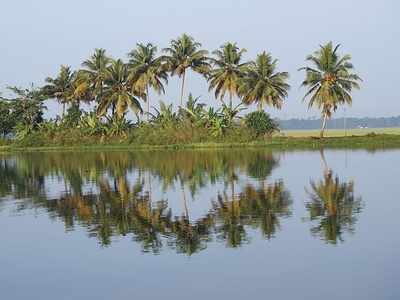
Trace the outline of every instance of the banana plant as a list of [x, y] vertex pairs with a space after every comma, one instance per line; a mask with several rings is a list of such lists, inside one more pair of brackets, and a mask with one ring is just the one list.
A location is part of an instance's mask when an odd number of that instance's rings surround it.
[[200, 97], [196, 97], [196, 98], [191, 94], [190, 94], [185, 106], [181, 107], [180, 106], [179, 114], [180, 118], [184, 120], [188, 120], [192, 123], [197, 124], [201, 122], [204, 110], [205, 104], [203, 103], [199, 103]]
[[78, 125], [78, 128], [80, 128], [86, 133], [90, 135], [105, 135], [107, 131], [107, 125], [102, 122], [101, 121], [94, 112], [92, 112], [87, 114], [82, 117]]
[[224, 103], [223, 102], [221, 112], [223, 116], [223, 117], [226, 121], [227, 125], [230, 126], [232, 125], [235, 118], [240, 118], [239, 113], [242, 111], [246, 110], [248, 108], [243, 107], [243, 103], [239, 103], [238, 105], [234, 106], [233, 107], [232, 102], [230, 102], [229, 105], [228, 105]]
[[167, 105], [162, 101], [160, 101], [160, 108], [158, 109], [154, 107], [152, 108], [155, 110], [155, 114], [149, 113], [151, 117], [150, 122], [150, 123], [164, 127], [168, 126], [178, 121], [178, 117], [176, 113], [173, 110], [173, 105], [171, 104]]
[[133, 126], [132, 122], [123, 118], [117, 117], [119, 116], [109, 117], [107, 115], [108, 125], [106, 130], [106, 134], [109, 136], [120, 136], [127, 137], [127, 134], [129, 131]]

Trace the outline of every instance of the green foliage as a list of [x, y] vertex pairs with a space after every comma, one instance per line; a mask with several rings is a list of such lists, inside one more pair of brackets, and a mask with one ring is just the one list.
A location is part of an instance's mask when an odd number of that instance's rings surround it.
[[166, 63], [166, 65], [172, 76], [176, 75], [180, 78], [182, 78], [182, 84], [180, 101], [180, 105], [183, 106], [184, 89], [186, 72], [190, 69], [202, 75], [207, 76], [210, 70], [211, 66], [208, 60], [208, 51], [201, 49], [201, 43], [196, 42], [194, 38], [184, 33], [183, 35], [174, 40], [171, 40], [170, 47], [163, 49], [168, 54], [162, 58]]
[[255, 133], [257, 137], [260, 136], [271, 135], [273, 132], [278, 130], [278, 126], [276, 122], [272, 119], [270, 117], [265, 111], [256, 111], [251, 113], [250, 113], [246, 116], [245, 121], [246, 126], [250, 129]]
[[119, 117], [115, 117], [113, 118], [108, 118], [108, 125], [106, 128], [106, 134], [109, 136], [116, 137], [120, 136], [127, 137], [127, 135], [129, 131], [132, 127], [133, 126], [131, 122], [125, 119], [117, 118]]
[[92, 112], [86, 114], [82, 116], [78, 126], [81, 130], [83, 132], [88, 135], [93, 136], [102, 136], [107, 134], [107, 127], [97, 116], [94, 112]]
[[14, 125], [15, 127], [15, 122], [13, 118], [12, 117], [11, 110], [11, 106], [7, 101], [1, 100], [0, 101], [0, 133], [2, 136], [6, 136], [8, 134], [12, 132]]
[[178, 115], [173, 111], [173, 107], [172, 104], [168, 105], [167, 105], [162, 101], [160, 101], [160, 108], [158, 109], [154, 108], [155, 112], [155, 114], [150, 114], [151, 116], [150, 123], [151, 123], [157, 126], [165, 127], [169, 127], [178, 121]]
[[167, 69], [161, 58], [156, 56], [157, 52], [157, 47], [149, 43], [146, 45], [138, 43], [137, 48], [130, 52], [128, 55], [130, 59], [129, 62], [129, 81], [132, 82], [132, 92], [141, 95], [142, 99], [147, 102], [147, 113], [149, 113], [150, 102], [149, 95], [149, 88], [154, 89], [158, 94], [165, 93], [164, 87], [164, 83], [167, 83], [168, 79]]
[[351, 62], [351, 55], [340, 56], [337, 52], [340, 45], [334, 47], [331, 41], [321, 47], [311, 55], [305, 59], [313, 65], [300, 68], [306, 72], [306, 77], [301, 85], [308, 88], [303, 100], [309, 99], [309, 108], [314, 106], [321, 110], [323, 117], [323, 122], [321, 132], [321, 137], [323, 137], [327, 119], [331, 117], [333, 113], [337, 110], [338, 106], [346, 104], [350, 105], [352, 101], [351, 93], [353, 89], [360, 89], [359, 83], [361, 79], [357, 74], [353, 73], [353, 66]]
[[[122, 139], [137, 142], [157, 143], [161, 140], [171, 142], [221, 141], [225, 139], [254, 140], [271, 134], [277, 129], [277, 125], [265, 112], [256, 112], [248, 115], [243, 123], [240, 114], [244, 110], [243, 105], [257, 104], [260, 110], [265, 105], [280, 109], [288, 95], [289, 85], [287, 81], [289, 76], [287, 72], [278, 72], [278, 61], [265, 51], [258, 55], [254, 61], [244, 61], [245, 50], [232, 42], [225, 43], [209, 57], [209, 52], [191, 36], [184, 34], [170, 42], [169, 47], [163, 49], [164, 55], [160, 55], [156, 46], [150, 43], [138, 43], [135, 49], [128, 53], [129, 62], [107, 56], [105, 49], [96, 49], [91, 57], [83, 62], [81, 69], [73, 70], [68, 66], [62, 65], [58, 73], [54, 78], [48, 77], [44, 86], [39, 89], [31, 89], [8, 88], [17, 96], [13, 99], [0, 98], [0, 134], [4, 136], [16, 132], [19, 141], [27, 140], [28, 135], [34, 135], [38, 132], [45, 134], [44, 141], [63, 144], [80, 139], [96, 142], [111, 139]], [[332, 43], [328, 43], [306, 59], [315, 66], [303, 68], [307, 73], [303, 85], [309, 88], [305, 98], [310, 97], [309, 105], [318, 107], [324, 112], [324, 122], [340, 104], [351, 103], [350, 91], [354, 88], [358, 88], [359, 77], [353, 73], [349, 54], [342, 57], [337, 54], [338, 45], [334, 49]], [[190, 94], [185, 106], [183, 102], [186, 74], [189, 70], [203, 75], [209, 82], [209, 91], [214, 91], [216, 98], [221, 100], [221, 107], [208, 107]], [[154, 108], [154, 113], [150, 113], [149, 89], [164, 95], [168, 77], [177, 75], [182, 80], [179, 109], [174, 111], [174, 103], [166, 104], [160, 101], [159, 108]], [[44, 99], [56, 99], [63, 107], [62, 119], [43, 121]], [[82, 102], [91, 103], [94, 109], [88, 113], [81, 111], [80, 106]], [[147, 104], [147, 124], [141, 120], [142, 101]], [[138, 122], [133, 124], [127, 117], [130, 109], [136, 116]], [[241, 99], [238, 105], [233, 105], [233, 96]], [[229, 105], [223, 101], [226, 95], [230, 98]]]
[[73, 105], [69, 107], [66, 114], [62, 119], [63, 125], [69, 128], [72, 127], [76, 127], [79, 123], [81, 119], [83, 112], [77, 105]]
[[138, 98], [131, 92], [131, 86], [128, 81], [129, 71], [127, 65], [120, 59], [116, 60], [112, 60], [110, 67], [107, 70], [105, 84], [101, 101], [97, 108], [97, 113], [100, 117], [106, 115], [109, 108], [112, 108], [113, 118], [115, 114], [119, 118], [123, 118], [129, 108], [135, 112], [143, 112]]
[[265, 104], [266, 105], [280, 109], [282, 106], [285, 99], [288, 95], [288, 91], [290, 87], [287, 81], [290, 75], [286, 72], [277, 72], [276, 70], [278, 61], [272, 57], [269, 53], [263, 52], [257, 56], [256, 61], [249, 63], [245, 74], [240, 82], [239, 90], [239, 94], [242, 98], [243, 103], [248, 105], [256, 103], [261, 110]]
[[235, 43], [226, 43], [213, 53], [216, 57], [215, 59], [211, 58], [214, 68], [210, 71], [209, 82], [209, 91], [215, 90], [215, 98], [223, 99], [228, 92], [231, 100], [233, 96], [237, 96], [238, 94], [239, 84], [246, 71], [247, 63], [241, 63], [242, 57], [246, 50], [238, 48]]
[[28, 125], [34, 128], [43, 121], [43, 111], [45, 108], [43, 101], [45, 98], [40, 90], [35, 88], [32, 86], [31, 88], [23, 89], [16, 87], [7, 87], [14, 94], [14, 98], [8, 99], [11, 110], [11, 117], [15, 124], [19, 124]]

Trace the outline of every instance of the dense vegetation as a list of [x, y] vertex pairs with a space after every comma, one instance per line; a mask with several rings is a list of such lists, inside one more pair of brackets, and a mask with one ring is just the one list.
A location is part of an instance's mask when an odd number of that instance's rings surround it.
[[[109, 57], [104, 49], [96, 49], [94, 54], [82, 63], [82, 68], [75, 71], [68, 66], [62, 66], [56, 77], [45, 79], [46, 84], [39, 88], [20, 89], [15, 87], [8, 87], [15, 94], [14, 98], [3, 98], [0, 102], [0, 132], [4, 137], [13, 136], [18, 145], [27, 146], [60, 145], [75, 145], [120, 142], [140, 144], [169, 144], [215, 142], [246, 142], [265, 139], [278, 130], [278, 126], [263, 109], [267, 107], [282, 108], [288, 95], [288, 73], [278, 71], [278, 61], [265, 51], [257, 55], [255, 61], [244, 61], [243, 56], [246, 50], [238, 47], [235, 43], [226, 43], [211, 54], [190, 36], [184, 34], [173, 41], [160, 54], [157, 47], [152, 44], [138, 44], [136, 48], [129, 52], [127, 62]], [[316, 68], [305, 67], [306, 75], [303, 85], [309, 88], [304, 98], [309, 98], [309, 105], [320, 108], [324, 120], [321, 133], [322, 138], [326, 122], [339, 105], [351, 103], [351, 90], [358, 87], [360, 78], [353, 73], [349, 55], [340, 56], [337, 52], [339, 45], [334, 48], [331, 42], [307, 58]], [[191, 95], [185, 96], [185, 81], [190, 71], [198, 73], [205, 77], [219, 104], [219, 108], [208, 107]], [[163, 95], [170, 76], [178, 76], [182, 81], [178, 108], [174, 109], [173, 104], [160, 103], [158, 108], [151, 107], [150, 90]], [[55, 119], [43, 120], [44, 100], [54, 99], [62, 105], [62, 114]], [[246, 115], [240, 113], [251, 105], [257, 105], [258, 111]], [[91, 104], [93, 111], [83, 111], [80, 106], [83, 102]], [[134, 119], [126, 117], [129, 111], [135, 115]], [[233, 100], [239, 98], [240, 102], [237, 106]]]

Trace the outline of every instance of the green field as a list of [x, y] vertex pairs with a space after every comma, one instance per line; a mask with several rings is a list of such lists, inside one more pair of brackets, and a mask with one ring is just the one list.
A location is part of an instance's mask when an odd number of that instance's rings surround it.
[[[396, 134], [400, 135], [400, 128], [367, 128], [363, 129], [347, 129], [347, 136], [362, 136], [367, 135], [372, 133], [379, 134]], [[290, 137], [319, 137], [320, 130], [284, 130], [280, 132], [280, 135]], [[325, 131], [325, 137], [342, 137], [346, 136], [345, 130], [341, 129], [329, 129]]]

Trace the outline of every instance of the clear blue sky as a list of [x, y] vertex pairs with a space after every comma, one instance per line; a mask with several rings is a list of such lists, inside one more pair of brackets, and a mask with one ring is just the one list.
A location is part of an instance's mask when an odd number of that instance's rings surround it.
[[[400, 17], [400, 2], [395, 0], [341, 0], [327, 1], [305, 0], [300, 1], [292, 0], [269, 1], [263, 0], [204, 0], [194, 1], [172, 0], [135, 1], [129, 0], [64, 0], [13, 0], [2, 1], [0, 23], [0, 90], [9, 85], [42, 84], [45, 76], [54, 76], [61, 64], [68, 64], [75, 68], [98, 47], [106, 48], [111, 56], [125, 58], [127, 52], [133, 48], [137, 42], [153, 42], [161, 48], [166, 47], [169, 41], [184, 32], [192, 35], [208, 49], [213, 50], [225, 42], [232, 41], [247, 49], [247, 58], [251, 59], [260, 51], [267, 50], [280, 61], [280, 70], [290, 72], [292, 89], [286, 104], [281, 111], [271, 110], [271, 114], [282, 118], [315, 116], [317, 111], [307, 111], [307, 107], [301, 101], [304, 90], [299, 88], [303, 74], [296, 70], [304, 64], [305, 56], [315, 50], [319, 44], [331, 40], [342, 45], [342, 52], [352, 54], [355, 67], [364, 80], [361, 91], [354, 93], [354, 106], [346, 111], [349, 116], [383, 116], [400, 115], [400, 97], [397, 89], [400, 85]], [[201, 95], [204, 102], [211, 103], [215, 101], [208, 91], [207, 83], [194, 74], [190, 74], [187, 87], [195, 95]], [[153, 101], [177, 99], [179, 86], [177, 80], [172, 79], [164, 96], [153, 95]], [[336, 116], [343, 116], [342, 108]], [[50, 113], [56, 108], [51, 105]]]

